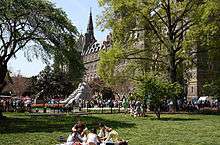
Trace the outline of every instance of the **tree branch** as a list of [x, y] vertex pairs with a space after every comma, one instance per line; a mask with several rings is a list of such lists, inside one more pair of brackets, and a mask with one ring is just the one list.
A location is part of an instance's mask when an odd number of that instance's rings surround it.
[[167, 23], [166, 22], [160, 14], [154, 9], [153, 11], [155, 12], [162, 21], [164, 24], [165, 25], [168, 27]]
[[[36, 27], [32, 30], [33, 31], [29, 33], [28, 36], [25, 37], [23, 36], [28, 34], [24, 34], [19, 38], [17, 40], [16, 35], [14, 36], [12, 49], [11, 49], [10, 53], [6, 56], [7, 58], [5, 60], [6, 64], [8, 62], [11, 57], [26, 45], [30, 40], [34, 39], [33, 36], [36, 31], [37, 31], [38, 27], [40, 24], [38, 23]], [[16, 49], [18, 43], [23, 41], [24, 41], [25, 41], [25, 42]], [[14, 32], [18, 31], [17, 30], [16, 27], [16, 23], [14, 23]]]
[[0, 38], [3, 44], [3, 47], [7, 46], [6, 45], [3, 34], [3, 30], [4, 31], [2, 27], [4, 26], [0, 25], [0, 32], [1, 30]]
[[172, 30], [172, 25], [171, 14], [170, 1], [171, 0], [167, 0], [167, 6], [166, 13], [168, 21], [167, 27], [169, 31], [169, 34], [171, 34]]
[[141, 57], [127, 57], [122, 59], [129, 60], [148, 60], [154, 62], [156, 61], [159, 62], [166, 64], [167, 64], [167, 63], [161, 60], [149, 58]]
[[[158, 31], [157, 28], [156, 28], [151, 20], [149, 20], [149, 18], [143, 14], [140, 10], [136, 9], [136, 11], [142, 15], [145, 20], [147, 20], [147, 21], [150, 25], [151, 28], [154, 32], [160, 41], [162, 43], [166, 46], [164, 47], [170, 48], [168, 46], [161, 37], [161, 36]], [[146, 25], [144, 29], [147, 30], [148, 30], [148, 28]]]
[[[184, 33], [179, 31], [183, 30], [181, 31], [183, 31], [185, 27], [190, 27], [194, 24], [190, 22], [192, 22], [193, 21], [189, 20], [184, 23], [186, 24], [184, 24], [176, 30], [174, 31], [174, 35], [176, 35], [178, 33]], [[186, 28], [185, 32], [187, 30]], [[190, 25], [190, 23], [191, 23], [191, 24]], [[176, 37], [175, 36], [175, 38], [176, 38]]]
[[14, 29], [11, 22], [10, 21], [9, 19], [8, 21], [6, 17], [6, 19], [8, 24], [6, 24], [8, 27], [9, 32], [10, 30], [10, 36], [8, 42], [5, 43], [5, 47], [3, 48], [3, 52], [2, 59], [5, 59], [6, 55], [7, 57], [8, 50], [12, 42], [13, 35], [14, 33]]
[[185, 33], [190, 27], [194, 25], [194, 23], [192, 23], [190, 24], [184, 28], [185, 27], [181, 27], [180, 31], [181, 30], [183, 31], [179, 32], [179, 34], [174, 37], [175, 39], [179, 38], [183, 33], [184, 35], [184, 31]]
[[137, 32], [145, 30], [144, 28], [140, 29], [133, 29], [129, 31], [136, 32]]
[[173, 27], [174, 31], [179, 21], [183, 20], [182, 19], [185, 15], [186, 14], [192, 9], [193, 5], [193, 3], [187, 10], [187, 8], [192, 1], [190, 0], [189, 0], [187, 4], [186, 5], [185, 9], [184, 10], [180, 15], [181, 16], [176, 16], [178, 17], [174, 20]]

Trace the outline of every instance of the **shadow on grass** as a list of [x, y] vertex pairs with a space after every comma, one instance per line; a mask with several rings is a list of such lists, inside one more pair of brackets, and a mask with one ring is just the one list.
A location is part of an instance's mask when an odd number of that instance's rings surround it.
[[100, 122], [104, 123], [109, 126], [115, 129], [120, 128], [130, 128], [136, 125], [133, 123], [128, 123], [123, 121], [117, 120], [109, 120], [94, 116], [80, 116], [82, 117], [76, 116], [38, 116], [26, 117], [28, 116], [21, 117], [17, 116], [12, 116], [0, 121], [0, 133], [4, 134], [11, 133], [24, 133], [45, 132], [49, 132], [47, 133], [54, 132], [63, 132], [68, 133], [66, 132], [71, 132], [71, 129], [76, 122], [80, 120], [81, 121], [85, 122], [87, 127], [90, 129], [90, 128], [97, 127], [97, 124]]
[[197, 112], [192, 113], [192, 114], [196, 114], [207, 115], [220, 115], [220, 111], [218, 110], [211, 110], [207, 109], [205, 110], [200, 110]]
[[155, 118], [151, 118], [151, 120], [155, 120], [168, 121], [193, 121], [200, 120], [202, 119], [194, 118], [181, 118], [167, 117], [163, 117], [159, 119]]

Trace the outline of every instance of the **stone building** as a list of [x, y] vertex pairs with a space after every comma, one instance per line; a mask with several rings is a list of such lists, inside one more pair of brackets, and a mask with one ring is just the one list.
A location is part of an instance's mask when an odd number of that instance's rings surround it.
[[198, 99], [198, 98], [203, 96], [210, 97], [208, 93], [207, 95], [204, 91], [204, 86], [206, 83], [214, 80], [220, 76], [220, 58], [218, 57], [217, 56], [214, 60], [210, 60], [208, 50], [205, 48], [200, 48], [197, 52], [194, 57], [195, 62], [195, 66], [194, 68], [190, 70], [190, 77], [188, 80], [187, 101], [188, 99], [189, 101]]
[[105, 50], [106, 51], [110, 48], [111, 44], [111, 34], [107, 35], [107, 37], [105, 41], [100, 41], [102, 42], [97, 41], [94, 34], [94, 29], [93, 25], [92, 12], [90, 11], [89, 21], [88, 22], [87, 31], [84, 36], [81, 36], [83, 40], [83, 49], [81, 54], [84, 64], [84, 66], [86, 69], [84, 76], [84, 81], [88, 82], [98, 77], [97, 72], [97, 67], [99, 59], [99, 53], [101, 50]]
[[[97, 71], [97, 67], [99, 59], [99, 53], [102, 49], [103, 50], [107, 51], [111, 46], [112, 41], [111, 43], [112, 36], [111, 34], [107, 35], [106, 40], [101, 42], [96, 40], [94, 33], [93, 21], [92, 16], [92, 12], [90, 11], [89, 19], [87, 29], [87, 31], [84, 36], [80, 37], [82, 38], [83, 49], [81, 54], [86, 70], [84, 76], [84, 81], [88, 82], [98, 77]], [[214, 69], [215, 73], [217, 71], [220, 75], [220, 64], [219, 67], [220, 61], [219, 59], [212, 64], [208, 64], [208, 54], [207, 52], [203, 52], [195, 55], [195, 57], [196, 63], [194, 68], [190, 70], [190, 77], [187, 81], [187, 100], [192, 100], [193, 98], [198, 99], [199, 97], [208, 95], [204, 93], [203, 88], [204, 85], [207, 81], [208, 80], [212, 79], [212, 74], [210, 74], [210, 70]], [[143, 47], [143, 43], [141, 40], [141, 42], [137, 44], [139, 48]], [[144, 34], [136, 34], [138, 38]], [[121, 65], [126, 65], [126, 62]]]

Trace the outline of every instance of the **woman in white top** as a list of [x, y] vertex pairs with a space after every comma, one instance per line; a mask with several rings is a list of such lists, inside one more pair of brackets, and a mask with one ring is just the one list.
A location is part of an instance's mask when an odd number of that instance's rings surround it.
[[87, 136], [87, 144], [90, 145], [96, 145], [100, 143], [100, 140], [98, 136], [97, 135], [97, 131], [95, 128], [91, 130], [91, 131]]
[[72, 133], [68, 136], [67, 141], [65, 144], [66, 145], [73, 145], [75, 143], [82, 143], [86, 141], [86, 138], [84, 138], [85, 130], [86, 132], [85, 128], [85, 124], [81, 122], [78, 122], [77, 125], [76, 123], [72, 129]]

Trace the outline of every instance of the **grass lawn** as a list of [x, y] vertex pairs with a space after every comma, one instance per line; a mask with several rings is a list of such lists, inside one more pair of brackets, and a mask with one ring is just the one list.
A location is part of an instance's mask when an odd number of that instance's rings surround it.
[[220, 116], [214, 115], [188, 115], [184, 114], [168, 115], [162, 115], [162, 120], [156, 120], [153, 115], [143, 118], [134, 118], [127, 115], [122, 114], [106, 115], [92, 115], [79, 117], [67, 116], [31, 116], [23, 114], [15, 113], [8, 113], [4, 115], [8, 117], [5, 122], [1, 121], [0, 124], [0, 145], [53, 145], [57, 143], [57, 137], [62, 136], [67, 137], [74, 123], [80, 120], [87, 122], [87, 127], [90, 128], [99, 122], [103, 122], [114, 129], [119, 133], [121, 137], [129, 141], [129, 145], [197, 145], [220, 145]]

